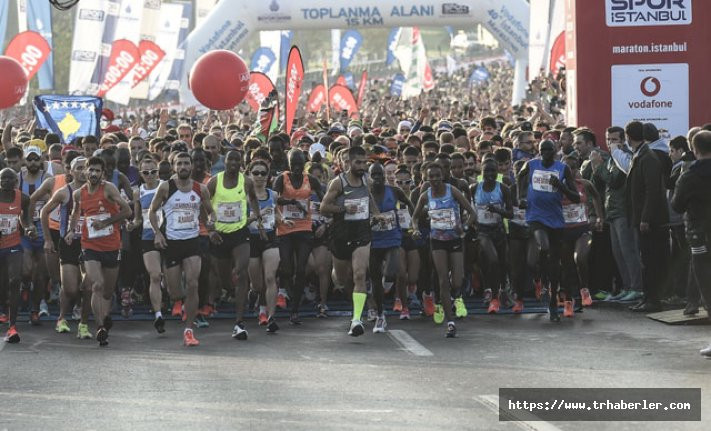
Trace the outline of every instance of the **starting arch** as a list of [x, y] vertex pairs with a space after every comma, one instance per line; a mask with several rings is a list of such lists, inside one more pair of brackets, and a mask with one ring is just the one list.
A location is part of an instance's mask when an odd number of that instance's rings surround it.
[[184, 71], [181, 78], [181, 103], [186, 104], [197, 104], [187, 86], [187, 75], [193, 64], [202, 54], [217, 49], [238, 50], [239, 46], [253, 33], [262, 30], [302, 30], [352, 28], [374, 28], [408, 26], [455, 26], [462, 27], [482, 23], [513, 56], [517, 62], [512, 103], [517, 103], [524, 98], [526, 80], [525, 75], [528, 57], [529, 5], [526, 0], [354, 0], [343, 1], [323, 0], [221, 0], [202, 23], [186, 39]]

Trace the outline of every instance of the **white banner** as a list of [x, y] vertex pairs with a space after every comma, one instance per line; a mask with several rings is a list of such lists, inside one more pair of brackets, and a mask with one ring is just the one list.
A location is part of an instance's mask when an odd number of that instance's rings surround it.
[[[281, 31], [262, 31], [259, 33], [260, 39], [260, 47], [265, 47], [271, 49], [277, 59], [272, 64], [269, 70], [264, 73], [271, 79], [272, 83], [276, 84], [279, 73], [281, 44]], [[248, 59], [244, 60], [248, 62]]]
[[547, 57], [546, 53], [546, 49], [550, 32], [550, 10], [551, 2], [556, 0], [530, 0], [529, 49], [529, 56], [528, 60], [529, 68], [529, 79], [533, 79], [539, 75], [540, 69], [546, 68], [545, 58]]
[[[114, 31], [113, 40], [126, 39], [134, 43], [138, 46], [141, 35], [141, 23], [144, 7], [144, 0], [121, 0], [118, 18]], [[133, 72], [130, 72], [106, 94], [106, 99], [123, 105], [129, 104], [133, 79]]]
[[68, 92], [73, 95], [95, 94], [98, 88], [91, 83], [93, 74], [102, 50], [102, 39], [98, 36], [103, 34], [107, 16], [108, 0], [82, 0], [76, 7], [76, 14], [71, 55], [70, 74]]
[[[144, 8], [141, 23], [140, 40], [148, 40], [154, 42], [156, 42], [157, 33], [160, 26], [160, 22], [161, 0], [144, 0]], [[147, 99], [149, 86], [147, 77], [131, 90], [130, 98], [138, 99]]]
[[220, 0], [195, 0], [196, 10], [196, 15], [195, 13], [196, 21], [196, 27], [200, 25], [204, 21], [211, 11], [217, 4]]
[[341, 33], [341, 29], [331, 29], [331, 56], [330, 63], [332, 70], [332, 75], [334, 76], [338, 75], [340, 68], [340, 53]]
[[185, 9], [189, 7], [188, 3], [181, 2], [169, 4], [165, 3], [161, 5], [161, 25], [157, 37], [157, 43], [166, 53], [166, 55], [159, 65], [151, 74], [149, 78], [150, 85], [149, 92], [149, 100], [154, 100], [165, 90], [174, 85], [176, 91], [179, 89], [179, 82], [175, 82], [171, 81], [171, 75], [175, 67], [176, 63], [184, 59], [185, 50], [180, 44], [182, 32], [186, 33], [189, 26], [189, 20], [185, 16], [187, 12]]
[[26, 5], [27, 0], [17, 0], [18, 27], [18, 33], [20, 33], [28, 30], [27, 15], [27, 3]]
[[565, 31], [566, 24], [565, 9], [565, 0], [550, 0], [554, 3], [551, 9], [550, 30], [549, 36], [545, 50], [545, 56], [543, 62], [544, 67], [548, 67], [553, 46], [558, 36]]

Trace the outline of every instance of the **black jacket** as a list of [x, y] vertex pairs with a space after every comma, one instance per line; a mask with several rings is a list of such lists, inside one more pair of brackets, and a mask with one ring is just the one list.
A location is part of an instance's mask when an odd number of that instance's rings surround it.
[[666, 178], [663, 166], [655, 152], [647, 144], [643, 144], [633, 156], [626, 182], [626, 203], [627, 213], [632, 227], [638, 227], [643, 221], [654, 227], [669, 223], [668, 204], [666, 198], [666, 189], [665, 185], [668, 179], [668, 172]]
[[705, 238], [707, 245], [711, 240], [711, 160], [705, 159], [692, 162], [687, 170], [682, 173], [677, 181], [671, 205], [675, 212], [683, 213], [688, 234], [695, 235], [699, 238]]

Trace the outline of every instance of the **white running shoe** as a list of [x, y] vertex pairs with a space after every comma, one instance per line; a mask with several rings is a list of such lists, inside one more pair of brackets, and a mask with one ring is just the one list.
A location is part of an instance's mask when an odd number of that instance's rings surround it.
[[40, 317], [44, 316], [48, 316], [50, 315], [47, 302], [43, 299], [42, 299], [39, 306], [39, 315]]
[[364, 327], [361, 321], [359, 320], [353, 320], [355, 321], [351, 321], [350, 330], [349, 328], [348, 335], [355, 337], [357, 337], [364, 334]]
[[387, 325], [384, 313], [383, 315], [379, 316], [373, 329], [373, 333], [385, 333], [386, 331]]
[[367, 320], [368, 322], [372, 322], [376, 321], [378, 317], [377, 313], [375, 309], [368, 309], [367, 314]]

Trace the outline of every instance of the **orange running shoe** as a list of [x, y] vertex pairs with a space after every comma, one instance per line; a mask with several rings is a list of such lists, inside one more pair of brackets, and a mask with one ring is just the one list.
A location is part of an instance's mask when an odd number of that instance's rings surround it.
[[592, 298], [591, 296], [588, 288], [584, 288], [580, 290], [582, 301], [583, 306], [591, 306], [592, 304]]
[[278, 308], [286, 309], [287, 306], [286, 297], [282, 292], [278, 293], [277, 298], [276, 304]]
[[403, 310], [402, 301], [399, 299], [401, 298], [395, 298], [393, 306], [393, 311], [395, 312], [399, 312]]
[[512, 312], [518, 314], [523, 312], [524, 308], [524, 304], [522, 300], [516, 300], [514, 305], [512, 308]]
[[9, 343], [19, 343], [20, 341], [20, 337], [18, 332], [17, 331], [15, 326], [13, 325], [14, 326], [10, 326], [6, 334], [5, 341]]
[[493, 298], [490, 303], [489, 307], [488, 308], [488, 313], [491, 314], [495, 314], [499, 312], [500, 304], [498, 299], [497, 298]]
[[540, 301], [542, 292], [542, 283], [540, 279], [535, 279], [534, 282], [535, 289], [535, 293], [536, 299]]
[[566, 300], [564, 303], [564, 314], [563, 312], [564, 317], [574, 318], [574, 302], [571, 300]]
[[174, 317], [180, 317], [182, 314], [182, 310], [183, 304], [182, 300], [176, 300], [173, 306], [172, 313], [173, 318]]
[[433, 316], [435, 309], [434, 299], [432, 294], [428, 295], [423, 293], [423, 304], [424, 302], [423, 310], [425, 315], [429, 317]]
[[260, 312], [258, 318], [259, 322], [259, 326], [266, 326], [268, 323], [268, 318], [266, 313], [264, 312]]
[[194, 337], [192, 329], [189, 329], [184, 331], [184, 345], [188, 347], [192, 347], [197, 346], [200, 344], [198, 340]]

